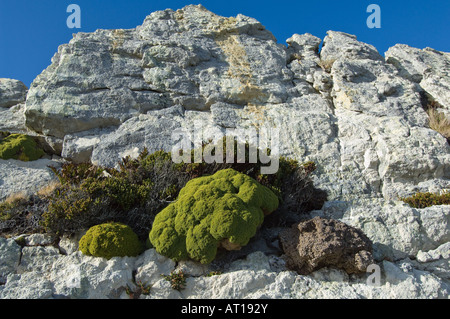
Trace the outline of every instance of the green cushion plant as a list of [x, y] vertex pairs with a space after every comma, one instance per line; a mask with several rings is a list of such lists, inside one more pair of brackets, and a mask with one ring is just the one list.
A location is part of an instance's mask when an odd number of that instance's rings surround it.
[[34, 139], [30, 136], [22, 134], [11, 134], [0, 140], [0, 158], [5, 160], [10, 159], [14, 159], [24, 161], [32, 161], [36, 160], [40, 158], [45, 154], [43, 150], [37, 146], [37, 144]]
[[115, 257], [123, 257], [128, 256], [133, 257], [139, 255], [143, 250], [143, 246], [134, 232], [129, 226], [119, 223], [105, 223], [91, 227], [83, 237], [79, 240], [79, 250], [84, 254], [89, 256], [102, 257], [108, 259]]
[[177, 200], [166, 207], [155, 218], [149, 237], [151, 243], [159, 253], [175, 260], [181, 260], [190, 258], [205, 264], [210, 262], [215, 258], [218, 247], [221, 246], [229, 250], [238, 249], [248, 243], [264, 220], [264, 216], [276, 210], [279, 204], [278, 197], [268, 188], [262, 185], [252, 178], [233, 169], [225, 169], [217, 172], [213, 175], [200, 177], [190, 180], [179, 193]]

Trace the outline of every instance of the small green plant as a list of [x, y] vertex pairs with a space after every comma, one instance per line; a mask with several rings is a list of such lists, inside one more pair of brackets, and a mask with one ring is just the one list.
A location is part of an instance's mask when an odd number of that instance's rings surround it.
[[139, 255], [143, 250], [143, 246], [137, 236], [129, 226], [118, 223], [107, 223], [99, 225], [90, 228], [84, 236], [79, 240], [79, 250], [84, 254], [88, 256], [102, 257], [110, 260], [113, 257], [123, 257], [128, 256], [133, 257]]
[[[221, 170], [233, 169], [254, 179], [277, 195], [280, 206], [279, 211], [294, 214], [313, 209], [319, 209], [327, 197], [318, 196], [310, 178], [314, 164], [300, 164], [295, 160], [281, 157], [277, 174], [261, 175], [260, 168], [266, 164], [249, 162], [250, 144], [245, 144], [245, 163], [237, 163], [237, 144], [235, 140], [234, 148], [235, 162], [226, 163], [226, 144], [224, 139], [224, 163], [174, 163], [170, 152], [159, 151], [150, 154], [145, 148], [136, 159], [126, 157], [121, 160], [117, 169], [96, 166], [89, 163], [65, 163], [58, 169], [54, 167], [51, 168], [59, 180], [26, 199], [7, 203], [0, 203], [0, 234], [17, 235], [22, 233], [45, 232], [55, 235], [72, 234], [99, 224], [113, 221], [129, 225], [143, 242], [147, 239], [156, 215], [176, 200], [181, 189], [186, 186], [187, 182], [197, 177], [210, 176]], [[3, 132], [0, 136], [0, 144], [11, 135]], [[281, 220], [271, 214], [271, 225]]]
[[213, 271], [209, 272], [206, 276], [207, 277], [211, 277], [220, 275], [223, 273], [220, 271]]
[[404, 198], [399, 198], [410, 206], [414, 208], [424, 208], [436, 205], [450, 205], [450, 192], [439, 195], [428, 192], [424, 193], [419, 192], [412, 196]]
[[126, 292], [130, 299], [137, 299], [142, 295], [150, 295], [151, 285], [146, 284], [139, 281], [140, 282], [134, 283], [136, 284], [136, 288], [134, 289], [130, 288], [127, 284], [127, 286], [125, 289]]
[[26, 243], [25, 236], [21, 236], [17, 238], [16, 237], [15, 241], [18, 245], [22, 247], [26, 246]]
[[34, 161], [40, 158], [45, 154], [43, 150], [39, 148], [35, 140], [30, 136], [22, 134], [10, 134], [0, 140], [0, 158], [5, 160], [10, 159], [14, 159], [24, 161]]
[[180, 270], [177, 272], [171, 272], [170, 275], [162, 275], [164, 279], [170, 282], [171, 286], [171, 288], [179, 291], [185, 288], [186, 283], [187, 275], [183, 273], [184, 272]]

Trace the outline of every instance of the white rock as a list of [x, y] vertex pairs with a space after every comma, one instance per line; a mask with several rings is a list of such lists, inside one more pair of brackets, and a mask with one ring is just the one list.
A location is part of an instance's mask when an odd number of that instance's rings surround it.
[[36, 161], [28, 162], [24, 162], [17, 160], [0, 160], [0, 200], [3, 200], [9, 196], [14, 194], [23, 193], [27, 195], [30, 195], [57, 179], [55, 175], [48, 167], [49, 166], [59, 167], [60, 163], [46, 159], [40, 159]]
[[438, 101], [443, 106], [446, 113], [450, 114], [450, 75], [448, 72], [448, 66], [450, 62], [450, 53], [444, 52], [440, 52], [430, 48], [421, 49], [415, 48], [402, 44], [397, 44], [389, 49], [385, 54], [387, 62], [393, 64], [398, 70], [400, 75], [415, 82], [420, 83], [421, 87], [434, 99]]
[[442, 245], [441, 245], [437, 248], [436, 249], [425, 252], [419, 251], [417, 255], [417, 260], [422, 263], [427, 262], [435, 261], [441, 259], [441, 258], [445, 259], [449, 259], [450, 257], [450, 242], [448, 242]]
[[12, 239], [7, 239], [0, 237], [0, 283], [5, 282], [7, 275], [15, 272], [19, 264], [21, 256], [21, 247]]
[[0, 108], [8, 108], [14, 105], [24, 102], [27, 94], [27, 88], [24, 83], [20, 81], [12, 79], [0, 78]]
[[155, 249], [149, 249], [144, 252], [141, 256], [139, 256], [136, 262], [136, 267], [137, 271], [136, 276], [136, 282], [140, 282], [146, 285], [152, 285], [158, 281], [162, 279], [162, 275], [169, 275], [175, 268], [175, 262], [170, 259], [158, 254]]
[[127, 287], [134, 287], [132, 272], [136, 258], [127, 257], [121, 258], [115, 257], [108, 260], [100, 258], [84, 256], [80, 251], [68, 256], [63, 256], [54, 262], [49, 272], [49, 279], [53, 284], [54, 294], [60, 296], [82, 299], [94, 299], [119, 298]]
[[17, 273], [21, 274], [27, 272], [46, 272], [52, 268], [53, 263], [57, 261], [61, 256], [59, 251], [57, 248], [50, 246], [45, 247], [39, 246], [34, 247], [22, 247], [22, 254], [20, 264], [17, 269]]
[[27, 246], [43, 246], [50, 245], [55, 241], [54, 237], [48, 234], [33, 234], [31, 235], [23, 237], [25, 238], [25, 242]]
[[48, 280], [44, 278], [41, 273], [35, 272], [30, 272], [20, 275], [16, 275], [12, 274], [8, 276], [6, 284], [4, 286], [0, 286], [0, 299], [50, 299], [53, 297], [52, 292], [52, 283]]

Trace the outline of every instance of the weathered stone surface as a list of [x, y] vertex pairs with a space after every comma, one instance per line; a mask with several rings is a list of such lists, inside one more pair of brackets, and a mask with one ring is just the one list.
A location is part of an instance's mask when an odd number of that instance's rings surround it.
[[155, 249], [150, 249], [146, 251], [140, 256], [136, 262], [137, 272], [136, 277], [136, 281], [148, 285], [152, 285], [163, 278], [161, 275], [169, 275], [175, 268], [175, 262], [167, 258], [156, 253]]
[[400, 75], [405, 78], [417, 83], [435, 100], [439, 102], [444, 108], [445, 113], [450, 114], [450, 75], [449, 71], [450, 65], [450, 53], [437, 51], [431, 48], [420, 49], [411, 47], [403, 44], [398, 44], [388, 49], [386, 55], [387, 62], [395, 66], [398, 70]]
[[317, 216], [341, 220], [347, 224], [362, 230], [373, 243], [373, 255], [375, 259], [380, 261], [386, 258], [392, 260], [399, 260], [408, 257], [416, 256], [420, 250], [425, 251], [432, 250], [449, 241], [450, 229], [450, 212], [448, 205], [434, 206], [422, 209], [412, 208], [400, 201], [387, 202], [382, 199], [373, 199], [369, 200], [327, 202], [320, 211], [314, 211], [310, 213], [310, 217]]
[[18, 267], [17, 273], [33, 272], [32, 271], [40, 273], [48, 271], [52, 266], [53, 264], [60, 256], [59, 250], [57, 248], [50, 246], [45, 247], [39, 246], [34, 247], [24, 247], [22, 250], [22, 254], [20, 264]]
[[52, 298], [52, 282], [42, 277], [42, 274], [34, 272], [30, 272], [21, 275], [13, 274], [9, 275], [6, 283], [4, 286], [0, 286], [0, 299], [48, 299]]
[[15, 272], [19, 264], [21, 255], [21, 250], [19, 245], [12, 239], [0, 238], [0, 284], [4, 283], [8, 274]]
[[33, 234], [28, 236], [24, 236], [25, 241], [25, 245], [30, 246], [44, 246], [51, 245], [54, 241], [55, 243], [55, 238], [52, 236], [48, 234]]
[[0, 78], [0, 108], [8, 108], [17, 104], [25, 102], [26, 97], [28, 89], [25, 84], [20, 81], [12, 79]]
[[58, 162], [46, 159], [38, 159], [40, 160], [29, 162], [24, 162], [16, 160], [0, 160], [0, 200], [3, 200], [13, 194], [24, 193], [26, 196], [36, 192], [41, 188], [48, 185], [52, 181], [56, 179], [55, 174], [47, 167], [50, 166], [60, 167]]
[[286, 266], [290, 269], [297, 271], [300, 274], [307, 275], [314, 271], [324, 267], [332, 267], [345, 270], [348, 274], [365, 272], [368, 266], [373, 263], [372, 250], [372, 243], [361, 231], [336, 220], [317, 217], [310, 220], [296, 224], [280, 233], [280, 242], [286, 257]]
[[[255, 20], [241, 15], [235, 18], [222, 18], [199, 6], [189, 6], [177, 11], [167, 10], [150, 15], [139, 28], [131, 30], [99, 30], [90, 34], [79, 33], [66, 45], [61, 46], [52, 60], [52, 64], [31, 85], [27, 100], [26, 122], [29, 127], [39, 132], [59, 137], [88, 129], [118, 125], [136, 114], [180, 104], [187, 109], [206, 110], [216, 101], [223, 101], [242, 105], [249, 102], [287, 100], [282, 73], [286, 68], [286, 56], [283, 46], [277, 44], [272, 34]], [[260, 55], [261, 47], [268, 47], [271, 54]]]
[[0, 131], [15, 133], [22, 133], [27, 131], [25, 124], [25, 117], [24, 113], [25, 107], [25, 103], [20, 103], [22, 104], [17, 104], [11, 107], [7, 108], [0, 107]]
[[128, 257], [120, 258], [115, 257], [109, 260], [102, 258], [96, 258], [84, 256], [80, 251], [67, 256], [62, 256], [55, 261], [49, 271], [49, 278], [53, 284], [53, 295], [81, 299], [96, 299], [119, 298], [127, 287], [134, 287], [132, 272], [134, 268], [135, 258]]

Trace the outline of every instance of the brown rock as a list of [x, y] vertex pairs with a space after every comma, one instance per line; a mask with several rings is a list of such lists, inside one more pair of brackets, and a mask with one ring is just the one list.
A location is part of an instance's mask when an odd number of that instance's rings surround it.
[[300, 274], [305, 275], [324, 267], [330, 267], [342, 269], [350, 274], [365, 272], [369, 264], [373, 263], [372, 250], [372, 243], [363, 232], [340, 221], [318, 217], [313, 218], [313, 219], [295, 224], [290, 228], [283, 230], [280, 234], [280, 242], [285, 255], [286, 264], [288, 268], [296, 271]]

